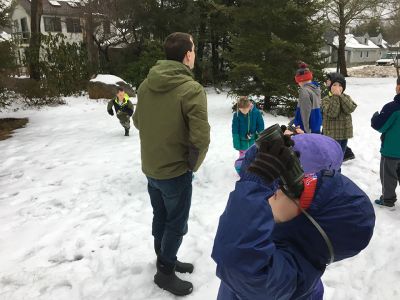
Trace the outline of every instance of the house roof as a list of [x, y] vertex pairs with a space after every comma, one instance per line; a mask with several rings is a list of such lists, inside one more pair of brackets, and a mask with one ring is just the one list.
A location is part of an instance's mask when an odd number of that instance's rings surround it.
[[389, 43], [383, 39], [381, 34], [376, 37], [370, 37], [370, 39], [373, 43], [377, 45], [381, 48], [384, 49], [388, 49], [389, 47]]
[[[78, 16], [83, 13], [84, 1], [76, 0], [43, 0], [43, 15], [69, 16]], [[31, 10], [31, 0], [18, 0], [17, 2], [30, 14]]]
[[[380, 49], [380, 47], [375, 44], [369, 39], [367, 39], [367, 44], [364, 44], [359, 41], [353, 34], [347, 34], [346, 37], [346, 49]], [[339, 44], [339, 39], [337, 35], [334, 39], [333, 43], [337, 48]]]

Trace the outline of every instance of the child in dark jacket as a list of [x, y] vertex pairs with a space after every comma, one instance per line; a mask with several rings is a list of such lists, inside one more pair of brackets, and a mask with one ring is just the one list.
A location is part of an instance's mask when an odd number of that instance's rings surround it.
[[320, 87], [313, 81], [313, 74], [305, 63], [301, 63], [299, 69], [296, 74], [295, 78], [296, 82], [299, 86], [299, 97], [294, 122], [295, 126], [299, 126], [305, 133], [320, 133], [322, 122], [322, 116], [320, 107], [321, 103], [321, 92]]
[[117, 117], [119, 120], [121, 125], [124, 127], [125, 131], [125, 136], [129, 136], [130, 124], [130, 119], [133, 115], [134, 109], [133, 105], [129, 98], [128, 94], [125, 93], [124, 89], [120, 87], [121, 88], [118, 88], [117, 94], [115, 98], [109, 101], [107, 108], [108, 113], [112, 116], [114, 115], [114, 112], [112, 108], [114, 107]]
[[382, 196], [374, 202], [381, 206], [390, 207], [394, 207], [395, 203], [397, 199], [396, 194], [396, 189], [398, 181], [400, 181], [400, 78], [397, 78], [396, 95], [393, 101], [385, 105], [380, 113], [376, 112], [372, 118], [371, 122], [371, 126], [382, 134], [381, 141], [382, 139], [381, 151], [380, 177], [382, 185]]
[[[333, 170], [320, 172], [296, 181], [304, 186], [302, 192], [293, 194], [288, 186], [292, 186], [288, 176], [299, 164], [291, 149], [282, 142], [269, 143], [263, 140], [258, 147], [258, 151], [249, 168], [244, 171], [234, 190], [230, 195], [226, 208], [220, 219], [212, 255], [217, 264], [217, 276], [222, 280], [218, 296], [218, 300], [228, 300], [249, 299], [253, 300], [286, 299], [304, 299], [322, 300], [323, 290], [321, 279], [327, 265], [356, 255], [367, 246], [372, 236], [375, 223], [375, 214], [368, 196], [348, 178]], [[282, 184], [278, 184], [280, 176]]]
[[264, 121], [261, 113], [247, 97], [240, 97], [237, 102], [237, 110], [238, 111], [234, 112], [232, 123], [232, 131], [233, 145], [235, 149], [239, 151], [239, 159], [235, 163], [235, 168], [239, 173], [241, 162], [244, 156], [246, 150], [253, 145], [258, 136], [264, 129]]

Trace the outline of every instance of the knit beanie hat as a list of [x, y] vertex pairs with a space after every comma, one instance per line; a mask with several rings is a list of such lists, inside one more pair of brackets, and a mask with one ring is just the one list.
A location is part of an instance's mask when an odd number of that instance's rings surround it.
[[302, 62], [299, 64], [299, 68], [296, 73], [295, 79], [296, 83], [298, 83], [313, 80], [313, 74], [308, 67], [308, 66], [306, 63]]
[[316, 174], [311, 174], [313, 175], [306, 175], [304, 179], [303, 180], [304, 185], [304, 189], [299, 201], [300, 207], [304, 209], [305, 210], [309, 208], [313, 200], [315, 193], [317, 185], [318, 180]]
[[330, 91], [334, 83], [338, 82], [339, 83], [340, 83], [343, 88], [343, 92], [345, 91], [346, 87], [346, 81], [345, 77], [341, 74], [340, 73], [336, 73], [335, 76], [332, 76], [330, 89]]

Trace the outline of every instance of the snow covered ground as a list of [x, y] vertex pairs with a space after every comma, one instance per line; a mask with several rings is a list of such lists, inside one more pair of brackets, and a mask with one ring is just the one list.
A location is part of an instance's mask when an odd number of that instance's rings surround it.
[[[140, 151], [137, 131], [132, 130], [132, 135], [126, 139], [116, 118], [108, 116], [104, 102], [97, 102], [82, 98], [67, 98], [67, 105], [39, 110], [2, 113], [0, 117], [30, 117], [28, 127], [16, 131], [13, 138], [0, 142], [0, 299], [102, 300], [129, 299], [176, 299], [167, 293], [158, 289], [152, 282], [155, 269], [155, 258], [152, 248], [151, 223], [152, 212], [146, 189], [146, 180], [140, 169]], [[233, 166], [237, 154], [232, 148], [230, 129], [231, 118], [230, 101], [226, 96], [209, 93], [209, 112], [212, 131], [212, 141], [206, 161], [195, 177], [193, 202], [189, 225], [189, 234], [185, 237], [179, 258], [196, 263], [195, 274], [182, 276], [193, 281], [196, 290], [186, 299], [207, 300], [215, 299], [219, 283], [215, 275], [215, 266], [210, 256], [218, 219], [237, 178]], [[355, 258], [329, 266], [323, 278], [327, 300], [390, 300], [400, 299], [400, 264], [398, 244], [400, 237], [400, 209], [394, 212], [376, 208], [377, 224], [375, 234], [369, 248]], [[342, 171], [365, 190], [373, 200], [380, 195], [379, 168], [379, 135], [370, 128], [370, 116], [394, 96], [394, 79], [349, 79], [348, 92], [360, 106], [354, 114], [355, 138], [349, 142], [358, 159], [345, 164]], [[286, 118], [265, 115], [267, 125], [287, 122]]]

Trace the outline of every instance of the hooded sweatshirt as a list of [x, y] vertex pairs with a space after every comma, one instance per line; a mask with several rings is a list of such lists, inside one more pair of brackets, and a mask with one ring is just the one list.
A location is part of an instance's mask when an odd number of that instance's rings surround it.
[[296, 126], [300, 126], [301, 129], [307, 133], [320, 133], [322, 123], [321, 102], [321, 92], [320, 87], [313, 83], [308, 83], [299, 89], [299, 96], [298, 105], [296, 110], [294, 123]]
[[203, 87], [193, 79], [193, 75], [187, 66], [179, 62], [168, 60], [161, 60], [151, 69], [147, 77], [140, 86], [138, 90], [138, 101], [134, 117], [134, 125], [140, 131], [142, 168], [145, 175], [152, 178], [161, 180], [175, 178], [189, 171], [197, 171], [202, 163], [207, 153], [210, 140], [210, 127], [208, 122], [206, 94]]
[[[225, 211], [221, 216], [213, 247], [212, 257], [217, 264], [217, 275], [222, 281], [218, 296], [218, 300], [236, 300], [311, 299], [320, 283], [320, 279], [330, 258], [328, 247], [321, 235], [312, 223], [302, 214], [287, 222], [278, 224], [274, 222], [272, 211], [267, 199], [272, 196], [276, 189], [276, 185], [269, 185], [255, 181], [253, 175], [245, 172], [230, 196]], [[346, 177], [334, 171], [323, 171], [317, 174], [318, 184], [311, 205], [307, 211], [319, 224], [324, 229], [331, 241], [334, 249], [334, 261], [339, 261], [356, 255], [368, 245], [373, 233], [375, 222], [374, 210], [368, 196]]]

